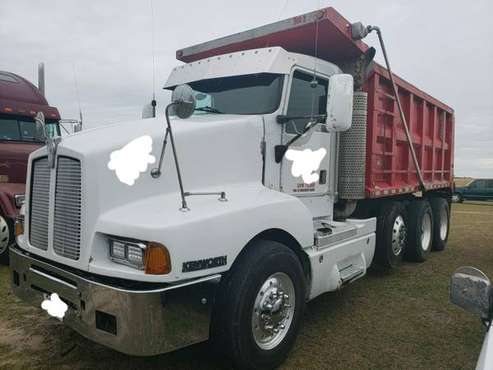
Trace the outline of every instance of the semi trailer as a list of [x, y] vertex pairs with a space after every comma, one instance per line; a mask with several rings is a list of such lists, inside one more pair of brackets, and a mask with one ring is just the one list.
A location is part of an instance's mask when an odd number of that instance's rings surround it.
[[30, 155], [24, 220], [18, 223], [17, 247], [10, 249], [13, 292], [24, 301], [41, 306], [87, 338], [126, 354], [145, 356], [167, 352], [207, 339], [240, 368], [273, 368], [283, 362], [298, 335], [305, 303], [325, 292], [338, 290], [364, 276], [372, 264], [395, 270], [404, 259], [423, 263], [433, 250], [444, 250], [448, 238], [453, 177], [454, 112], [451, 108], [391, 72], [373, 61], [375, 50], [361, 40], [369, 32], [376, 30], [384, 48], [381, 29], [350, 23], [332, 8], [327, 8], [176, 51], [178, 60], [185, 62], [172, 70], [164, 87], [172, 91], [172, 100], [161, 117], [112, 125], [75, 134], [60, 141], [47, 140], [47, 145]]

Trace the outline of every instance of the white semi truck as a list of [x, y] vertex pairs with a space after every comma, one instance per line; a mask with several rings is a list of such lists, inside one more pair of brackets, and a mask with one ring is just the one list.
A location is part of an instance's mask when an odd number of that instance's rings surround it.
[[[111, 125], [50, 141], [30, 156], [24, 217], [16, 225], [18, 246], [10, 249], [13, 292], [23, 300], [42, 307], [87, 338], [130, 355], [155, 355], [209, 339], [241, 368], [271, 368], [280, 364], [291, 349], [300, 327], [305, 303], [325, 292], [337, 290], [363, 276], [373, 262], [394, 269], [404, 257], [424, 262], [432, 248], [443, 250], [447, 241], [451, 184], [453, 110], [395, 76], [395, 83], [385, 69], [371, 63], [374, 52], [358, 39], [371, 29], [356, 25], [351, 27], [332, 7], [178, 51], [178, 59], [191, 61], [173, 69], [164, 87], [173, 91], [173, 100], [161, 117]], [[408, 120], [412, 133], [427, 138], [424, 126], [443, 118], [443, 147], [433, 141], [427, 145], [444, 155], [430, 171], [426, 167], [427, 149], [416, 140], [408, 147], [404, 130]], [[369, 112], [374, 112], [377, 93], [392, 103], [381, 113], [393, 115], [382, 124], [393, 134], [376, 132], [380, 121], [370, 121]], [[402, 104], [392, 93], [391, 84], [413, 96], [411, 104], [404, 103], [404, 122], [400, 122], [397, 108]], [[417, 106], [435, 115], [418, 125]], [[386, 146], [381, 157], [374, 147], [383, 142]], [[416, 148], [418, 162], [411, 162]]]

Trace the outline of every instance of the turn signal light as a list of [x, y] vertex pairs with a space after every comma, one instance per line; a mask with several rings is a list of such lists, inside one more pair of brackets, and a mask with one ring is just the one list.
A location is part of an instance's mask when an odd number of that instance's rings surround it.
[[167, 249], [164, 245], [154, 242], [149, 242], [145, 251], [145, 274], [152, 274], [156, 275], [161, 274], [168, 274], [171, 270], [171, 262], [169, 253]]
[[17, 237], [23, 234], [24, 232], [24, 223], [20, 220], [18, 219], [15, 224], [15, 236]]

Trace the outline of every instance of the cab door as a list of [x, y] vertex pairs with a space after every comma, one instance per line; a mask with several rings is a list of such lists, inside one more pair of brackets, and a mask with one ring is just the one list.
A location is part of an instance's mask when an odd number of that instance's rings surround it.
[[[329, 190], [328, 172], [331, 158], [329, 149], [330, 143], [334, 134], [327, 131], [324, 119], [320, 119], [320, 115], [326, 115], [328, 79], [321, 76], [314, 76], [314, 73], [297, 69], [291, 75], [291, 84], [286, 112], [287, 121], [283, 125], [282, 143], [285, 145], [304, 130], [307, 124], [319, 121], [308, 132], [292, 144], [284, 155], [281, 164], [281, 191], [300, 197], [314, 197], [326, 194]], [[290, 119], [288, 117], [304, 117]]]

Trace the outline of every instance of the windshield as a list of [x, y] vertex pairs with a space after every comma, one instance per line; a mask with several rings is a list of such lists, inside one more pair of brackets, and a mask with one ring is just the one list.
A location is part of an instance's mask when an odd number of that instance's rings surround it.
[[281, 97], [283, 80], [283, 75], [267, 73], [225, 77], [203, 80], [189, 83], [195, 92], [197, 103], [195, 114], [243, 114], [248, 115], [272, 113], [278, 109]]
[[[34, 121], [27, 118], [4, 117], [0, 117], [0, 140], [9, 141], [37, 142], [44, 143], [45, 139], [42, 127], [37, 126]], [[57, 122], [47, 122], [46, 127], [49, 137], [60, 136], [60, 130]]]

